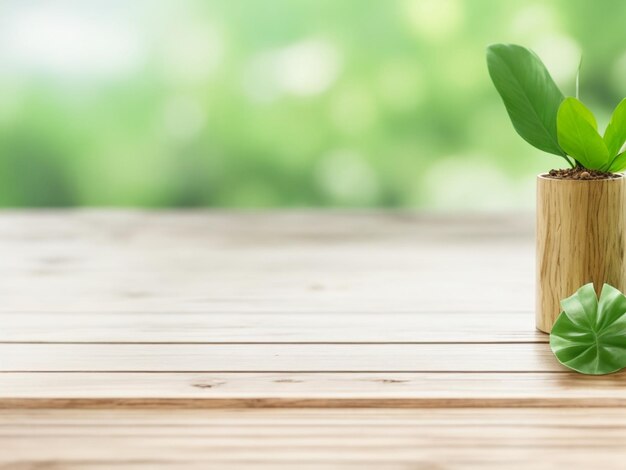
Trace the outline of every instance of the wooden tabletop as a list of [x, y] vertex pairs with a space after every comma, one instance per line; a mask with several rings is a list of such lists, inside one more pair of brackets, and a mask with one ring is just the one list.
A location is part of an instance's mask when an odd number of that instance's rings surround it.
[[185, 468], [353, 468], [366, 469], [606, 468], [623, 468], [626, 449], [626, 374], [587, 378], [560, 367], [549, 350], [548, 337], [534, 329], [534, 221], [528, 216], [434, 216], [395, 212], [312, 212], [235, 213], [224, 211], [150, 212], [130, 211], [11, 211], [0, 214], [0, 468]]

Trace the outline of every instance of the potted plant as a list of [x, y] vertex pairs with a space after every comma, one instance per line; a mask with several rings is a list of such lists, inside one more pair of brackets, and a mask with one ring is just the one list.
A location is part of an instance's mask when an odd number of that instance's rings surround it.
[[626, 98], [618, 104], [604, 133], [600, 135], [594, 114], [578, 99], [578, 77], [576, 81], [576, 97], [564, 97], [537, 55], [523, 46], [495, 43], [487, 48], [487, 63], [490, 76], [503, 101], [513, 125], [518, 134], [536, 148], [563, 158], [570, 168], [553, 170], [537, 176], [536, 276], [536, 326], [541, 331], [550, 332], [561, 311], [559, 302], [569, 296], [584, 284], [592, 283], [598, 295], [604, 283], [626, 292], [626, 267], [624, 261], [626, 246], [626, 177], [618, 173], [626, 169], [626, 152], [620, 152], [626, 141]]

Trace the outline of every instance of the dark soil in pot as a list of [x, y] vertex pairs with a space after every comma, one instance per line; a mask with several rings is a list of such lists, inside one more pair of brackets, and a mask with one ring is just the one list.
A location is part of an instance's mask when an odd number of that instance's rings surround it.
[[599, 180], [621, 178], [621, 174], [600, 171], [598, 170], [592, 170], [576, 167], [578, 168], [558, 169], [554, 169], [544, 176], [546, 177], [555, 179], [572, 180]]

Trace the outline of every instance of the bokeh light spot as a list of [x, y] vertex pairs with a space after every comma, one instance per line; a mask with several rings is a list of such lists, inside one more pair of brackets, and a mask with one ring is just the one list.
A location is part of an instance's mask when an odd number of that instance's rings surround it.
[[22, 2], [11, 9], [0, 18], [0, 55], [6, 71], [8, 65], [16, 70], [33, 70], [39, 73], [56, 74], [61, 76], [84, 77], [102, 76], [106, 77], [126, 75], [135, 71], [145, 58], [146, 51], [142, 39], [131, 23], [122, 16], [112, 15], [101, 15], [86, 3], [71, 6], [60, 2]]
[[407, 0], [404, 5], [404, 11], [401, 13], [406, 16], [416, 34], [428, 40], [436, 41], [448, 38], [452, 36], [459, 30], [464, 18], [463, 4], [458, 0]]
[[516, 194], [517, 189], [501, 170], [489, 162], [484, 158], [471, 155], [457, 155], [444, 158], [437, 161], [428, 169], [424, 182], [425, 186], [424, 193], [428, 195], [428, 205], [436, 210], [447, 210], [470, 209], [474, 211], [488, 211], [504, 209], [511, 206], [517, 199]]
[[340, 67], [339, 53], [333, 44], [323, 39], [308, 39], [277, 50], [262, 53], [252, 58], [246, 69], [244, 79], [244, 88], [250, 97], [259, 101], [271, 101], [285, 94], [300, 96], [311, 96], [320, 94], [327, 90], [337, 78]]
[[529, 45], [541, 58], [550, 72], [555, 81], [562, 89], [565, 94], [573, 96], [575, 93], [573, 85], [581, 57], [582, 51], [580, 45], [572, 38], [566, 35], [554, 33], [545, 35], [535, 40]]
[[188, 140], [196, 136], [204, 127], [206, 120], [206, 115], [204, 109], [197, 100], [187, 96], [177, 96], [166, 101], [163, 112], [163, 121], [166, 132], [172, 138], [178, 140]]
[[209, 79], [221, 61], [224, 53], [224, 46], [222, 38], [217, 29], [207, 22], [200, 23], [196, 22], [188, 23], [183, 22], [172, 27], [165, 37], [162, 54], [163, 61], [162, 65], [166, 76], [170, 77], [175, 83], [201, 83]]
[[341, 205], [353, 205], [357, 206], [370, 204], [379, 197], [379, 185], [376, 174], [366, 161], [358, 152], [347, 149], [340, 149], [331, 152], [323, 157], [317, 166], [316, 179], [321, 190], [333, 203]]

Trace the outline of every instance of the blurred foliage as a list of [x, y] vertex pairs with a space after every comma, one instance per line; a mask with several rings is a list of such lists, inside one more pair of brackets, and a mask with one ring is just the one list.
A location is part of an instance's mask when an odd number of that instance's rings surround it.
[[581, 52], [584, 56], [581, 78], [581, 98], [606, 125], [608, 114], [626, 93], [626, 46], [622, 39], [622, 18], [626, 17], [626, 2], [571, 0], [552, 1], [438, 0], [170, 0], [33, 2], [6, 0], [0, 1], [0, 206], [104, 206], [186, 207], [351, 206], [411, 207], [438, 210], [519, 208], [534, 205], [534, 174], [562, 165], [562, 160], [532, 148], [516, 135], [486, 72], [484, 46], [493, 42], [516, 42], [534, 49], [543, 59], [565, 95], [574, 95], [574, 79]]

